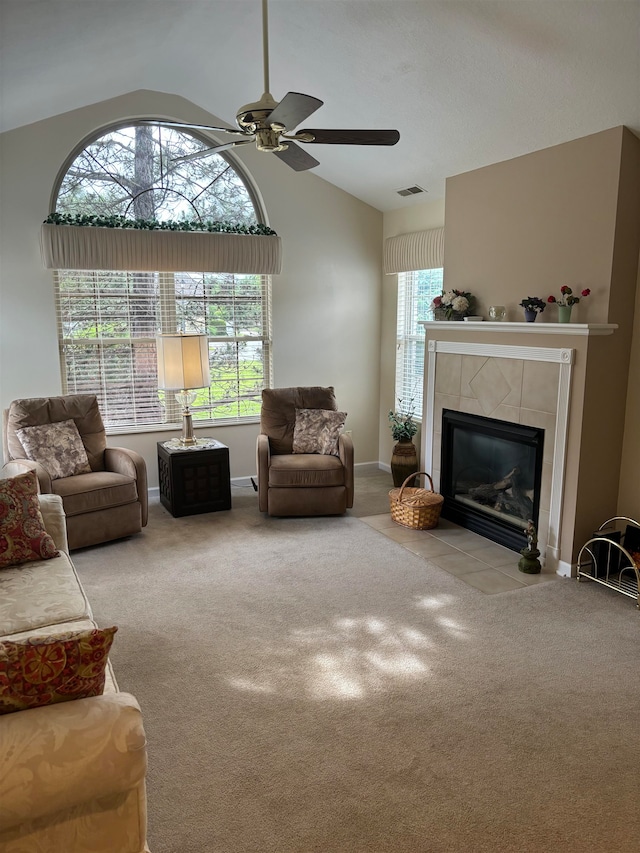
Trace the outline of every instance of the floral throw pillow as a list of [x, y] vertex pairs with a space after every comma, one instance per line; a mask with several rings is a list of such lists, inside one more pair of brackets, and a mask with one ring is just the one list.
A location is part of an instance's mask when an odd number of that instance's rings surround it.
[[0, 640], [0, 715], [31, 708], [99, 695], [104, 692], [105, 672], [109, 653], [117, 626], [106, 629], [88, 629], [56, 635], [31, 637], [20, 641]]
[[296, 417], [293, 440], [293, 453], [312, 453], [328, 455], [339, 455], [338, 446], [338, 438], [344, 426], [347, 414], [342, 412], [320, 409], [296, 409]]
[[48, 472], [53, 480], [91, 472], [87, 454], [76, 425], [73, 419], [54, 423], [31, 426], [17, 430], [17, 435], [29, 459], [40, 463]]
[[38, 486], [35, 471], [30, 471], [12, 478], [0, 480], [0, 568], [55, 557], [59, 553], [52, 538], [46, 531], [38, 500]]

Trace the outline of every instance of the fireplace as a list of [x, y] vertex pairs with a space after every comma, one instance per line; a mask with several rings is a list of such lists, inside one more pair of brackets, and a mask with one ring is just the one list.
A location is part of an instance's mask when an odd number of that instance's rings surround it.
[[514, 550], [519, 550], [527, 544], [524, 529], [531, 518], [537, 527], [539, 518], [544, 437], [544, 429], [443, 408], [440, 491], [444, 498], [442, 516], [489, 539]]
[[[584, 475], [593, 486], [591, 472], [579, 476], [581, 436], [585, 421], [586, 367], [592, 350], [600, 359], [605, 342], [598, 339], [612, 334], [616, 326], [609, 324], [591, 325], [548, 323], [507, 323], [503, 322], [461, 323], [425, 321], [425, 343], [424, 400], [421, 449], [422, 468], [432, 474], [435, 490], [442, 493], [442, 411], [449, 410], [497, 420], [506, 425], [509, 438], [517, 425], [543, 430], [543, 459], [537, 520], [538, 542], [543, 570], [571, 577], [574, 546], [585, 541], [583, 516], [592, 504], [580, 487]], [[513, 536], [509, 537], [513, 551], [524, 540], [518, 524], [516, 545]], [[593, 522], [589, 519], [586, 536], [593, 530]], [[589, 411], [595, 411], [596, 401], [591, 401]], [[588, 435], [593, 438], [592, 424]]]

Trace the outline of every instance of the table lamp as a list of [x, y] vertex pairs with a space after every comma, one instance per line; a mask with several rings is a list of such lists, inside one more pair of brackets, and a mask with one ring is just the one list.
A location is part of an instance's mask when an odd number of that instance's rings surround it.
[[208, 339], [206, 335], [169, 334], [156, 337], [158, 369], [158, 387], [166, 391], [174, 391], [176, 400], [182, 409], [183, 423], [180, 443], [186, 446], [191, 446], [197, 443], [193, 430], [192, 415], [189, 409], [195, 398], [197, 389], [209, 387], [210, 381], [208, 346]]

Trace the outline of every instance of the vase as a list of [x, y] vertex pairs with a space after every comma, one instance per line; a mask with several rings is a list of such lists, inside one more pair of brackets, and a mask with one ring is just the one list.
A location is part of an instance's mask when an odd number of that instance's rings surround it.
[[[417, 450], [412, 440], [400, 440], [394, 446], [391, 459], [391, 468], [394, 486], [401, 487], [405, 479], [415, 472], [419, 471], [418, 465]], [[407, 486], [413, 486], [414, 482], [409, 482]]]
[[571, 319], [572, 306], [566, 306], [558, 305], [558, 314], [557, 321], [560, 323], [570, 323]]
[[465, 313], [458, 312], [442, 307], [433, 309], [434, 320], [441, 321], [462, 321], [466, 315]]
[[535, 322], [538, 313], [534, 310], [524, 309], [524, 316], [526, 322]]
[[506, 321], [506, 307], [499, 305], [493, 305], [489, 307], [489, 317], [491, 321], [497, 322], [501, 322]]

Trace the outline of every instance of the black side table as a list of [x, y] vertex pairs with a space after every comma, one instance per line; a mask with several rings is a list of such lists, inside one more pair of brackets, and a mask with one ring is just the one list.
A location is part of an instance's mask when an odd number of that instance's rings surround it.
[[229, 454], [229, 448], [212, 438], [200, 438], [195, 446], [184, 447], [176, 439], [157, 443], [158, 455], [160, 497], [161, 502], [174, 517], [231, 509], [231, 500]]

